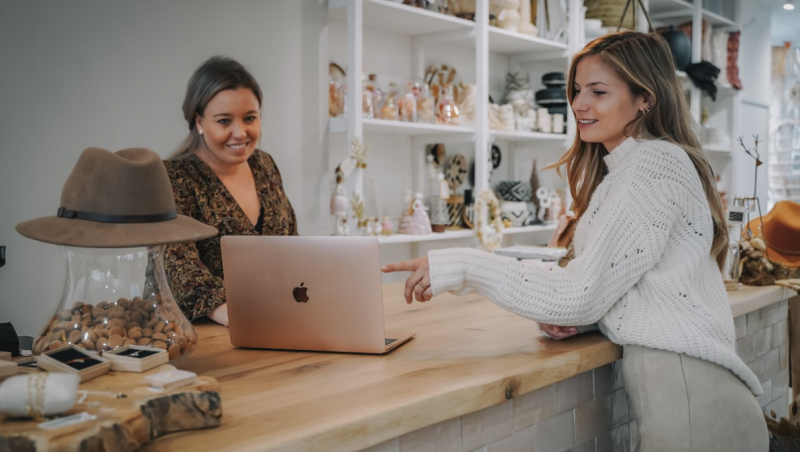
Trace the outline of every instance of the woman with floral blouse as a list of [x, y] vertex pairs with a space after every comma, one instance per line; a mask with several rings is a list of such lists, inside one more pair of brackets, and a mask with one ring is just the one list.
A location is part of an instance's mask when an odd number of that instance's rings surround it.
[[293, 208], [284, 191], [279, 170], [269, 154], [257, 149], [261, 132], [261, 115], [262, 93], [255, 79], [241, 64], [229, 58], [213, 57], [199, 67], [189, 81], [183, 105], [183, 113], [189, 127], [189, 135], [165, 164], [171, 180], [178, 212], [217, 228], [220, 234], [210, 239], [167, 247], [165, 266], [172, 293], [187, 318], [192, 320], [206, 316], [216, 322], [227, 326], [228, 322], [220, 244], [220, 237], [227, 235], [297, 235], [297, 223]]

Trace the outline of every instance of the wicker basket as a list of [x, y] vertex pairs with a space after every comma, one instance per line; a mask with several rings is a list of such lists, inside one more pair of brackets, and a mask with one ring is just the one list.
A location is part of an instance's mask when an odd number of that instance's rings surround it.
[[[602, 20], [603, 26], [609, 28], [609, 31], [615, 32], [620, 23], [620, 19], [624, 10], [627, 0], [585, 0], [584, 4], [587, 8], [586, 14], [586, 18], [598, 19]], [[625, 18], [622, 24], [622, 29], [632, 29], [634, 24], [633, 5], [630, 5]], [[637, 11], [639, 9], [637, 3]]]

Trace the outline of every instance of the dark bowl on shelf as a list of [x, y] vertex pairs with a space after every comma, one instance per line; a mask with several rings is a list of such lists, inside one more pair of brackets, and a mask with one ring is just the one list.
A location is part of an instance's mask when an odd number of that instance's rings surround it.
[[547, 73], [542, 76], [542, 84], [549, 87], [561, 87], [566, 85], [566, 77], [564, 73], [560, 72], [550, 72], [552, 73]]
[[567, 102], [566, 91], [563, 87], [553, 87], [540, 90], [535, 93], [535, 100], [538, 105], [545, 107], [559, 105], [566, 105]]

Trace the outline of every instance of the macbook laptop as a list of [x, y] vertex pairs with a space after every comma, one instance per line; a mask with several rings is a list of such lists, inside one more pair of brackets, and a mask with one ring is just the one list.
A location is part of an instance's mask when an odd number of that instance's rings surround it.
[[414, 333], [385, 332], [378, 240], [374, 237], [230, 236], [221, 238], [221, 244], [231, 344], [237, 347], [380, 354], [388, 352], [411, 339]]

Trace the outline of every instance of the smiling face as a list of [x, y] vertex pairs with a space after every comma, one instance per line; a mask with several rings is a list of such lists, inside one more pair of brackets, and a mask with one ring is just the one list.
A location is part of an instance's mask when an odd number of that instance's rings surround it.
[[255, 150], [261, 132], [260, 111], [260, 106], [257, 98], [253, 91], [247, 88], [239, 88], [220, 91], [208, 102], [202, 117], [198, 115], [196, 119], [196, 126], [204, 138], [205, 146], [197, 151], [198, 156], [213, 168], [229, 168], [246, 162]]
[[652, 108], [645, 95], [634, 96], [627, 83], [620, 78], [597, 55], [583, 57], [577, 64], [574, 81], [574, 94], [571, 105], [576, 116], [581, 141], [601, 144], [610, 152], [626, 139], [625, 130], [627, 125], [639, 117], [643, 111]]

